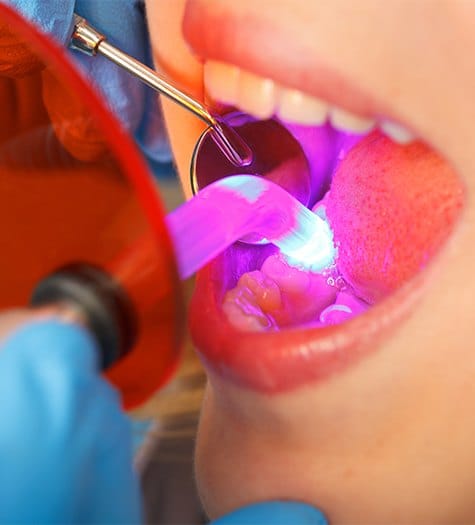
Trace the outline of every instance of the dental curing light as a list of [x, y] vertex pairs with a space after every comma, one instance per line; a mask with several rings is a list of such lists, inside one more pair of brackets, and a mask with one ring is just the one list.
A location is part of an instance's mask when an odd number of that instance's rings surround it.
[[[332, 264], [335, 253], [331, 229], [324, 220], [306, 208], [281, 187], [263, 178], [247, 175], [236, 175], [220, 180], [207, 187], [166, 217], [165, 221], [173, 244], [179, 276], [184, 281], [232, 244], [244, 236], [254, 234], [260, 235], [277, 246], [291, 265], [315, 272], [321, 271]], [[133, 281], [131, 272], [141, 272], [154, 262], [154, 241], [148, 236], [140, 237], [130, 249], [107, 265], [107, 272], [90, 264], [71, 264], [57, 270], [40, 281], [32, 295], [31, 304], [38, 307], [53, 306], [62, 309], [66, 307], [74, 313], [74, 320], [85, 325], [93, 332], [99, 345], [101, 366], [106, 369], [118, 360], [122, 359], [134, 345], [137, 337], [136, 311], [148, 310], [157, 299], [154, 287], [140, 296], [140, 303], [134, 307], [120, 283], [126, 283], [130, 289]]]
[[277, 243], [275, 242], [279, 247], [289, 265], [313, 272], [320, 272], [333, 264], [336, 256], [336, 249], [333, 240], [333, 233], [328, 223], [316, 215], [306, 208], [302, 206], [296, 213], [296, 228]]
[[310, 257], [318, 265], [330, 238], [322, 233], [327, 226], [283, 189], [267, 180], [248, 175], [220, 180], [166, 218], [153, 181], [141, 156], [121, 126], [71, 63], [67, 53], [9, 6], [0, 3], [0, 33], [10, 44], [0, 50], [0, 93], [3, 111], [0, 127], [0, 213], [2, 256], [0, 260], [0, 311], [31, 303], [34, 308], [67, 313], [69, 318], [89, 329], [97, 340], [101, 366], [107, 379], [119, 389], [125, 408], [131, 408], [143, 402], [172, 376], [178, 361], [183, 333], [183, 307], [179, 277], [186, 278], [222, 250], [243, 236], [256, 234], [274, 243], [290, 256], [308, 257], [306, 245], [316, 235], [320, 248]]
[[125, 408], [131, 408], [143, 402], [172, 376], [179, 360], [184, 328], [183, 304], [174, 255], [156, 186], [145, 163], [132, 141], [74, 65], [69, 54], [6, 3], [0, 1], [0, 38], [9, 44], [0, 46], [0, 102], [2, 109], [0, 125], [0, 238], [2, 256], [0, 260], [0, 310], [7, 310], [31, 303], [37, 308], [68, 312], [73, 319], [87, 327], [96, 338], [101, 353], [100, 358], [105, 377], [119, 390]]
[[281, 187], [264, 178], [248, 175], [235, 175], [219, 180], [201, 190], [189, 201], [167, 216], [166, 221], [175, 249], [180, 277], [187, 278], [236, 241], [244, 237], [255, 234], [276, 245], [291, 264], [313, 271], [323, 270], [333, 262], [335, 252], [332, 233], [328, 224], [321, 218], [305, 207]]

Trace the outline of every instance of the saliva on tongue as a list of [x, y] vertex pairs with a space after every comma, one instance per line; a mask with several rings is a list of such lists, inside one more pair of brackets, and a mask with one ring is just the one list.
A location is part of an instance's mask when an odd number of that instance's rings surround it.
[[272, 254], [263, 263], [260, 269], [242, 274], [236, 285], [224, 295], [223, 309], [231, 323], [239, 329], [250, 331], [274, 330], [291, 326], [322, 326], [341, 323], [361, 313], [396, 290], [425, 266], [440, 248], [449, 235], [462, 208], [464, 196], [461, 181], [451, 166], [424, 143], [418, 142], [403, 146], [395, 143], [376, 130], [361, 140], [336, 167], [328, 193], [314, 206], [313, 211], [325, 217], [332, 229], [337, 255], [334, 265], [320, 272], [311, 272], [289, 262], [288, 258], [279, 253]]

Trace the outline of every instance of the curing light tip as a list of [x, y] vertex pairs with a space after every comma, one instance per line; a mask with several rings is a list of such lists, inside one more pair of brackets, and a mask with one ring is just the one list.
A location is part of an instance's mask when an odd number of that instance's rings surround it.
[[317, 273], [332, 265], [335, 259], [336, 251], [333, 240], [333, 234], [331, 229], [326, 221], [303, 206], [298, 209], [296, 216], [296, 226], [293, 231], [283, 238], [273, 241], [280, 249], [289, 265]]
[[323, 270], [333, 263], [336, 251], [333, 242], [333, 234], [327, 222], [312, 212], [281, 187], [263, 178], [250, 175], [236, 175], [221, 179], [204, 188], [193, 198], [167, 216], [168, 229], [175, 248], [179, 272], [182, 279], [189, 277], [213, 258], [240, 239], [246, 243], [249, 235], [274, 244], [280, 249], [291, 265], [316, 272]]

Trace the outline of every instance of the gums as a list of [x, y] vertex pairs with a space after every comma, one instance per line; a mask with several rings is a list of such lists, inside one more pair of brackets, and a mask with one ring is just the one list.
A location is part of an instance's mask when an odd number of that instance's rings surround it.
[[406, 146], [397, 145], [378, 132], [373, 132], [340, 154], [336, 160], [328, 192], [313, 208], [314, 213], [326, 217], [332, 228], [338, 253], [336, 264], [319, 273], [309, 272], [291, 265], [282, 255], [275, 251], [254, 260], [247, 270], [234, 272], [232, 283], [228, 282], [223, 291], [223, 310], [229, 322], [236, 328], [243, 331], [271, 331], [294, 327], [322, 327], [342, 323], [360, 314], [398, 289], [426, 266], [448, 237], [463, 205], [463, 189], [459, 179], [449, 164], [423, 143], [419, 142]]

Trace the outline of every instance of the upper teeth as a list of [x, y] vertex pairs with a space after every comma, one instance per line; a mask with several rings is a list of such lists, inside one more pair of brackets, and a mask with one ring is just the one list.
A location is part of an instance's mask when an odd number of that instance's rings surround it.
[[[320, 125], [329, 120], [336, 129], [358, 133], [366, 133], [376, 125], [376, 120], [359, 116], [337, 107], [331, 106], [326, 102], [315, 97], [310, 96], [298, 90], [287, 88], [268, 78], [261, 77], [226, 63], [214, 61], [206, 61], [204, 68], [204, 83], [207, 94], [213, 100], [234, 106], [259, 119], [266, 119], [276, 115], [284, 121], [308, 125]], [[405, 144], [415, 139], [414, 135], [400, 124], [387, 120], [383, 120], [379, 124], [382, 131], [396, 142]]]

